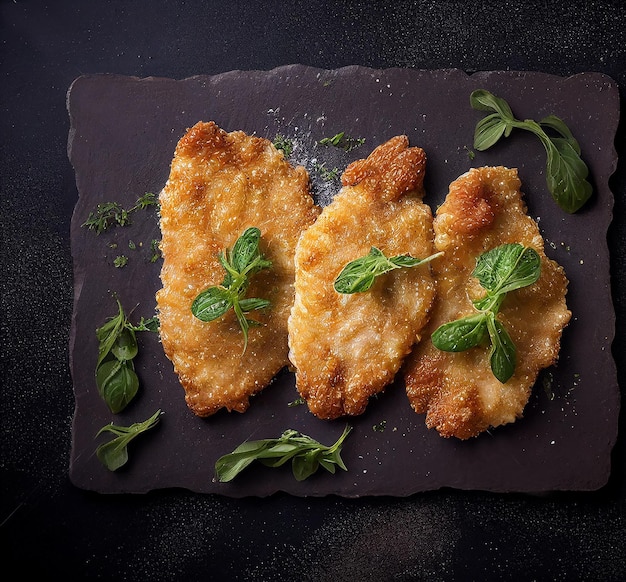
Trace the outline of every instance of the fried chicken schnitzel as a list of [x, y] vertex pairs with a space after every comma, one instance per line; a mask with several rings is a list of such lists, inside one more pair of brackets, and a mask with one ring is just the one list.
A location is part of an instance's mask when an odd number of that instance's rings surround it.
[[[167, 356], [172, 362], [184, 389], [187, 405], [197, 416], [209, 416], [222, 408], [243, 412], [248, 408], [250, 397], [264, 388], [288, 362], [287, 321], [294, 297], [294, 256], [296, 243], [302, 231], [314, 222], [320, 212], [309, 193], [309, 177], [304, 167], [292, 167], [268, 140], [247, 135], [239, 130], [228, 134], [212, 122], [199, 122], [182, 137], [176, 148], [169, 178], [160, 196], [161, 251], [164, 259], [161, 273], [162, 287], [156, 294], [161, 340]], [[252, 316], [262, 325], [251, 327], [246, 351], [242, 354], [243, 334], [232, 309], [219, 319], [206, 323], [193, 316], [191, 306], [197, 295], [208, 287], [221, 284], [225, 271], [218, 259], [218, 253], [230, 248], [247, 227], [256, 227], [261, 230], [260, 250], [272, 263], [271, 269], [259, 273], [251, 280], [248, 296], [269, 299], [271, 306]]]
[[[521, 416], [539, 371], [557, 361], [562, 331], [572, 317], [565, 300], [568, 283], [563, 268], [544, 254], [544, 242], [535, 221], [527, 215], [516, 170], [499, 167], [486, 167], [471, 170], [452, 183], [445, 201], [438, 210], [434, 222], [436, 251], [444, 251], [444, 256], [433, 262], [432, 268], [437, 280], [437, 297], [424, 339], [407, 360], [404, 370], [407, 392], [412, 407], [418, 413], [426, 413], [426, 424], [445, 437], [470, 438], [490, 428], [513, 422]], [[510, 335], [517, 349], [517, 363], [514, 375], [503, 385], [491, 372], [488, 348], [475, 347], [463, 352], [446, 352], [437, 350], [429, 336], [442, 324], [476, 312], [471, 301], [482, 297], [486, 292], [472, 275], [478, 255], [505, 243], [520, 243], [537, 251], [541, 260], [541, 273], [536, 283], [509, 293], [502, 304], [498, 317]]]
[[297, 388], [313, 413], [323, 420], [364, 413], [370, 396], [383, 390], [394, 378], [404, 358], [420, 338], [435, 292], [435, 287], [428, 264], [409, 269], [397, 269], [378, 278], [368, 292], [341, 295], [333, 287], [334, 280], [347, 263], [368, 254], [372, 247], [378, 247], [386, 256], [405, 254], [424, 259], [433, 253], [432, 212], [422, 201], [426, 156], [422, 149], [408, 146], [407, 136], [396, 136], [375, 149], [367, 159], [358, 160], [348, 166], [342, 177], [342, 188], [331, 204], [325, 207], [315, 224], [303, 233], [296, 249], [295, 301], [289, 320], [290, 359], [295, 368]]

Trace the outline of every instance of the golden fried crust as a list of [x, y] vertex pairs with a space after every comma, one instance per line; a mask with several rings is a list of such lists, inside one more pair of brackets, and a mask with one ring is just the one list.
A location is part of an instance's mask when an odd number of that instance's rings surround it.
[[[249, 136], [239, 131], [227, 133], [212, 122], [199, 122], [182, 137], [177, 146], [168, 181], [160, 195], [163, 266], [161, 271], [162, 289], [157, 292], [161, 340], [166, 354], [171, 361], [184, 389], [188, 406], [198, 416], [208, 416], [222, 408], [243, 412], [249, 406], [249, 397], [263, 389], [280, 369], [288, 364], [287, 321], [293, 300], [294, 258], [295, 246], [300, 233], [313, 223], [319, 212], [309, 193], [307, 172], [303, 167], [293, 168], [268, 140]], [[271, 300], [270, 309], [249, 314], [263, 325], [250, 327], [247, 350], [243, 356], [243, 335], [232, 310], [220, 319], [206, 324], [194, 317], [190, 309], [193, 300], [204, 288], [222, 283], [224, 271], [217, 258], [218, 252], [231, 247], [245, 229], [256, 225], [261, 231], [261, 250], [273, 263], [273, 267], [254, 276], [247, 295]]]
[[339, 294], [332, 288], [335, 279], [347, 262], [368, 254], [372, 246], [378, 247], [388, 256], [408, 253], [416, 257], [424, 258], [432, 253], [432, 215], [429, 207], [422, 203], [425, 156], [423, 150], [409, 147], [406, 136], [398, 136], [375, 149], [367, 159], [355, 162], [348, 167], [342, 177], [343, 188], [330, 205], [325, 208], [315, 224], [302, 234], [296, 250], [296, 297], [289, 321], [290, 358], [296, 370], [297, 388], [314, 414], [323, 419], [362, 414], [370, 396], [381, 391], [392, 381], [404, 358], [418, 340], [434, 296], [435, 288], [428, 264], [410, 269], [399, 269], [378, 278], [369, 292], [348, 295]]
[[[571, 316], [565, 301], [567, 281], [563, 268], [545, 256], [544, 244], [537, 225], [526, 213], [516, 170], [499, 167], [486, 167], [472, 170], [451, 184], [446, 200], [438, 210], [434, 223], [436, 251], [444, 251], [445, 255], [433, 263], [432, 268], [437, 280], [438, 292], [430, 321], [422, 341], [407, 360], [404, 372], [409, 400], [415, 412], [426, 413], [426, 423], [429, 428], [436, 428], [442, 436], [468, 439], [490, 428], [512, 422], [521, 416], [539, 371], [557, 361], [561, 335]], [[516, 346], [518, 360], [515, 375], [505, 384], [500, 383], [491, 372], [487, 348], [475, 348], [459, 353], [442, 352], [435, 348], [429, 338], [432, 332], [442, 324], [474, 312], [472, 301], [482, 296], [485, 292], [471, 275], [479, 254], [505, 243], [519, 243], [534, 248], [541, 256], [541, 276], [534, 285], [509, 293], [500, 309], [499, 316]]]

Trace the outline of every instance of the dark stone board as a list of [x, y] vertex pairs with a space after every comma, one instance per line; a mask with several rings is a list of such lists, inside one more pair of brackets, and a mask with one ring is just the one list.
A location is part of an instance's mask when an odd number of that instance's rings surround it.
[[[71, 227], [75, 295], [69, 353], [76, 400], [69, 477], [77, 487], [106, 493], [137, 492], [176, 487], [233, 497], [266, 496], [282, 490], [295, 496], [404, 496], [438, 488], [532, 493], [599, 489], [609, 480], [611, 451], [617, 436], [619, 392], [611, 347], [614, 336], [614, 311], [611, 298], [607, 230], [612, 218], [613, 197], [608, 184], [617, 162], [613, 142], [619, 118], [618, 88], [610, 77], [587, 72], [566, 78], [541, 73], [502, 71], [467, 74], [459, 70], [371, 69], [355, 66], [330, 71], [292, 64], [269, 71], [239, 71], [179, 80], [90, 74], [76, 79], [67, 94], [71, 125], [68, 148], [79, 193]], [[95, 329], [116, 312], [115, 293], [135, 321], [153, 315], [161, 261], [151, 262], [150, 242], [160, 237], [156, 212], [149, 210], [133, 212], [131, 225], [97, 235], [81, 226], [98, 203], [115, 201], [128, 208], [145, 192], [158, 192], [166, 182], [175, 145], [186, 129], [200, 120], [213, 120], [227, 131], [242, 130], [272, 139], [279, 133], [295, 141], [291, 162], [303, 164], [310, 172], [314, 194], [320, 204], [327, 204], [339, 187], [338, 181], [325, 181], [318, 166], [341, 169], [395, 134], [407, 134], [411, 144], [425, 148], [428, 158], [425, 201], [435, 209], [445, 197], [449, 183], [473, 166], [502, 165], [518, 168], [530, 214], [539, 222], [548, 255], [563, 265], [570, 280], [568, 303], [574, 317], [564, 332], [559, 364], [541, 374], [521, 420], [468, 441], [444, 439], [424, 426], [424, 417], [412, 412], [400, 380], [371, 402], [361, 417], [328, 422], [314, 418], [304, 406], [288, 406], [297, 396], [293, 374], [286, 369], [253, 401], [245, 414], [221, 412], [205, 420], [194, 416], [185, 405], [183, 392], [155, 334], [139, 333], [140, 353], [135, 363], [141, 383], [139, 396], [120, 414], [112, 415], [98, 393], [94, 378], [97, 349]], [[559, 210], [545, 185], [545, 150], [534, 136], [519, 131], [486, 153], [471, 155], [474, 126], [482, 114], [469, 106], [469, 94], [483, 87], [507, 100], [517, 117], [539, 119], [551, 113], [563, 118], [579, 141], [594, 184], [594, 199], [574, 216]], [[228, 485], [216, 482], [214, 461], [245, 440], [279, 436], [287, 428], [294, 428], [330, 445], [348, 422], [354, 427], [342, 453], [349, 471], [331, 475], [322, 471], [300, 484], [286, 467], [274, 469], [253, 465]], [[113, 473], [103, 467], [95, 455], [95, 447], [107, 438], [94, 436], [105, 423], [128, 424], [146, 419], [159, 407], [165, 412], [159, 427], [131, 443], [129, 464]], [[317, 140], [342, 131], [367, 142], [349, 153], [316, 145]], [[115, 268], [112, 260], [122, 253], [130, 259], [124, 268]]]

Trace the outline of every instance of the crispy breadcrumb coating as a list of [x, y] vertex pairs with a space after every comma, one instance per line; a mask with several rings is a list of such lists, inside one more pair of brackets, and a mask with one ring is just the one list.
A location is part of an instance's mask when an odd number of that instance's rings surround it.
[[[199, 122], [184, 135], [177, 145], [168, 181], [160, 195], [161, 251], [164, 259], [161, 275], [163, 285], [157, 296], [161, 340], [166, 354], [171, 361], [184, 389], [187, 405], [197, 416], [208, 416], [223, 408], [243, 412], [248, 408], [250, 397], [267, 386], [279, 370], [288, 364], [287, 321], [294, 297], [294, 257], [296, 242], [301, 232], [313, 223], [319, 212], [310, 195], [308, 174], [303, 167], [292, 167], [270, 141], [237, 131], [228, 134], [212, 122]], [[273, 263], [272, 268], [253, 277], [247, 296], [268, 299], [272, 303], [268, 309], [250, 314], [262, 324], [250, 328], [247, 350], [242, 354], [244, 338], [232, 309], [220, 319], [205, 323], [193, 316], [190, 308], [195, 297], [207, 287], [220, 284], [224, 277], [224, 270], [218, 260], [218, 253], [232, 247], [244, 230], [252, 225], [261, 229], [260, 251]]]
[[[438, 210], [434, 222], [436, 251], [444, 251], [444, 256], [433, 262], [432, 268], [437, 280], [437, 297], [424, 338], [407, 360], [404, 370], [407, 392], [412, 407], [419, 413], [426, 413], [426, 424], [445, 437], [470, 438], [490, 428], [513, 422], [522, 415], [539, 371], [557, 361], [563, 328], [568, 324], [571, 314], [566, 305], [567, 278], [562, 267], [545, 255], [544, 242], [535, 221], [527, 215], [516, 170], [499, 167], [485, 167], [471, 170], [452, 183], [445, 201]], [[475, 312], [471, 301], [484, 296], [484, 291], [472, 274], [478, 255], [505, 243], [519, 243], [537, 250], [541, 259], [541, 276], [533, 285], [509, 293], [502, 304], [498, 317], [509, 333], [517, 349], [517, 366], [513, 377], [503, 385], [491, 373], [488, 349], [481, 346], [457, 353], [439, 351], [431, 342], [430, 336], [440, 325]]]
[[389, 256], [404, 254], [425, 258], [433, 253], [432, 214], [428, 206], [422, 203], [426, 156], [422, 149], [408, 146], [407, 136], [397, 136], [375, 149], [368, 158], [351, 163], [342, 176], [342, 188], [330, 205], [324, 208], [316, 223], [302, 234], [296, 250], [296, 297], [289, 321], [290, 358], [295, 368], [297, 388], [313, 413], [320, 418], [330, 419], [364, 412], [370, 396], [382, 391], [394, 378], [404, 358], [419, 338], [436, 291], [428, 263], [409, 269], [399, 269], [379, 277], [369, 291], [350, 295], [339, 294], [333, 287], [336, 276], [348, 262], [368, 254], [373, 245]]

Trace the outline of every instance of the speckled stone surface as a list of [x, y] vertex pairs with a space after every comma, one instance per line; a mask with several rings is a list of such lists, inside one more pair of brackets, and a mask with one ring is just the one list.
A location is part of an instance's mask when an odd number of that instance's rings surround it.
[[[68, 153], [76, 172], [79, 197], [71, 228], [75, 276], [75, 309], [71, 337], [71, 356], [76, 402], [70, 475], [75, 485], [102, 492], [143, 492], [155, 488], [184, 487], [193, 491], [234, 496], [265, 496], [281, 491], [301, 496], [403, 496], [443, 487], [497, 491], [538, 492], [597, 489], [607, 483], [617, 430], [619, 391], [610, 348], [614, 333], [606, 232], [612, 216], [613, 196], [607, 184], [617, 164], [613, 142], [619, 116], [618, 86], [608, 76], [586, 73], [566, 78], [541, 73], [487, 72], [470, 75], [458, 70], [371, 69], [353, 66], [331, 71], [290, 64], [270, 71], [235, 71], [211, 77], [199, 76], [184, 80], [131, 78], [112, 75], [86, 76], [75, 80], [67, 96], [71, 124]], [[96, 235], [81, 226], [99, 203], [115, 200], [128, 209], [143, 192], [158, 192], [164, 186], [176, 141], [197, 121], [215, 121], [228, 132], [239, 129], [272, 139], [280, 134], [295, 142], [291, 160], [306, 167], [312, 177], [314, 197], [324, 206], [339, 189], [339, 179], [324, 181], [316, 167], [340, 168], [395, 135], [407, 133], [411, 144], [423, 147], [428, 155], [425, 201], [435, 210], [445, 197], [449, 183], [473, 166], [502, 165], [518, 169], [530, 214], [539, 222], [549, 255], [563, 265], [570, 280], [568, 302], [574, 319], [565, 332], [559, 364], [540, 376], [522, 420], [466, 442], [443, 438], [424, 427], [424, 417], [411, 411], [401, 379], [372, 401], [363, 416], [328, 422], [318, 420], [304, 406], [288, 407], [297, 397], [293, 374], [285, 370], [256, 398], [245, 414], [221, 412], [208, 419], [197, 418], [187, 409], [179, 383], [156, 337], [141, 338], [137, 370], [141, 384], [140, 397], [115, 418], [100, 398], [93, 378], [98, 347], [94, 329], [115, 313], [114, 293], [135, 317], [154, 315], [160, 261], [151, 264], [146, 254], [152, 240], [160, 238], [154, 210], [134, 213], [131, 226]], [[484, 115], [469, 107], [469, 93], [482, 87], [506, 99], [519, 118], [542, 118], [553, 113], [564, 119], [580, 143], [595, 186], [594, 200], [582, 211], [572, 216], [557, 208], [545, 185], [545, 151], [537, 139], [518, 133], [491, 151], [470, 156], [475, 122]], [[323, 472], [303, 482], [296, 482], [289, 471], [254, 466], [230, 484], [215, 482], [214, 466], [216, 459], [248, 439], [275, 438], [290, 427], [331, 445], [347, 423], [354, 427], [342, 454], [349, 470], [332, 475]], [[158, 407], [166, 413], [157, 431], [143, 439], [128, 465], [115, 474], [103, 468], [93, 453], [95, 432], [109, 422], [126, 425], [148, 418]], [[366, 142], [348, 153], [316, 144], [318, 140], [343, 131]], [[124, 268], [114, 268], [113, 259], [122, 254], [130, 260]]]
[[381, 68], [540, 71], [565, 77], [589, 71], [606, 74], [618, 83], [622, 112], [626, 87], [626, 6], [619, 0], [525, 1], [398, 0], [393, 3], [307, 0], [250, 2], [216, 0], [157, 3], [145, 0], [87, 2], [18, 0], [0, 3], [1, 60], [0, 121], [0, 268], [0, 374], [0, 529], [5, 569], [36, 578], [59, 576], [75, 580], [243, 580], [247, 581], [460, 580], [626, 580], [626, 404], [626, 135], [622, 121], [615, 140], [619, 157], [617, 169], [609, 183], [615, 196], [613, 220], [608, 229], [611, 287], [616, 316], [616, 335], [612, 346], [622, 398], [619, 432], [608, 483], [599, 490], [534, 495], [441, 489], [405, 497], [300, 497], [284, 494], [239, 499], [172, 488], [136, 495], [94, 493], [75, 486], [69, 478], [75, 400], [69, 364], [69, 340], [73, 307], [73, 269], [70, 245], [70, 221], [78, 196], [75, 175], [66, 152], [70, 122], [66, 107], [67, 89], [78, 76], [104, 73], [178, 79], [237, 70], [268, 70], [294, 62], [330, 70], [352, 65]]

